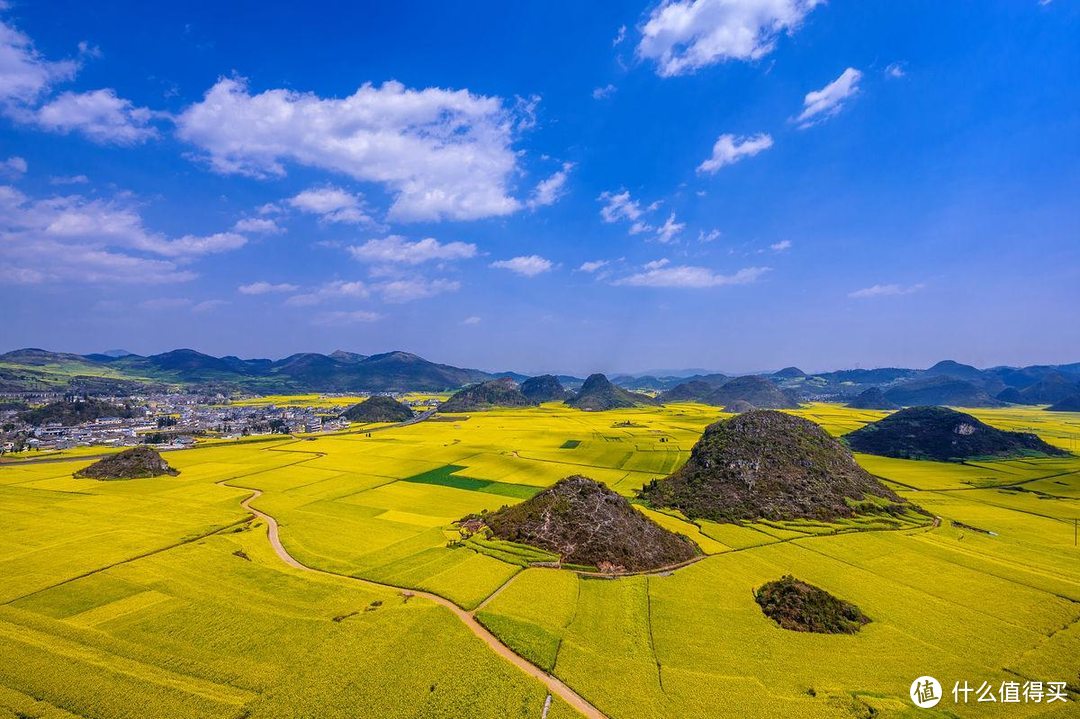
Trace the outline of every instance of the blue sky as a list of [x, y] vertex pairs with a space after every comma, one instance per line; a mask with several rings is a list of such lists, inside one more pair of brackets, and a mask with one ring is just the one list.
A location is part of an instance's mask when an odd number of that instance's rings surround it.
[[119, 347], [144, 354], [188, 346], [210, 353], [278, 357], [298, 351], [413, 351], [438, 361], [490, 369], [584, 372], [693, 367], [745, 372], [796, 364], [808, 370], [892, 365], [925, 366], [946, 356], [982, 366], [1080, 361], [1080, 6], [1072, 2], [816, 2], [812, 0], [700, 0], [659, 3], [409, 3], [278, 7], [271, 3], [8, 2], [0, 14], [0, 298], [5, 309], [1, 345], [87, 352]]

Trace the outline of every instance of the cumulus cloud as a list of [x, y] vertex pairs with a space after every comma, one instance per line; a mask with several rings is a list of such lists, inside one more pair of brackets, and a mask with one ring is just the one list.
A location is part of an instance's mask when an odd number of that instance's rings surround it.
[[133, 106], [131, 101], [118, 97], [112, 89], [101, 89], [82, 93], [64, 92], [37, 110], [36, 123], [46, 130], [63, 134], [78, 132], [94, 142], [102, 144], [135, 145], [157, 136], [157, 130], [149, 124], [156, 114], [147, 108]]
[[521, 203], [510, 195], [510, 180], [518, 168], [512, 145], [515, 117], [500, 98], [436, 88], [412, 90], [396, 82], [361, 86], [353, 95], [339, 99], [280, 89], [251, 94], [244, 79], [222, 78], [209, 90], [203, 100], [187, 108], [177, 119], [179, 137], [202, 149], [214, 170], [224, 173], [240, 173], [259, 177], [284, 175], [286, 162], [338, 172], [359, 181], [378, 183], [394, 196], [389, 217], [404, 221], [449, 219], [464, 220], [507, 215], [521, 208]]
[[775, 252], [783, 252], [791, 248], [794, 244], [789, 240], [781, 240], [781, 241], [774, 243], [770, 245], [770, 249]]
[[842, 110], [846, 101], [858, 93], [859, 89], [859, 84], [862, 74], [859, 70], [849, 67], [836, 79], [820, 90], [807, 93], [804, 99], [804, 108], [800, 114], [795, 120], [799, 125], [799, 129], [805, 129], [821, 122], [830, 117], [834, 116]]
[[50, 62], [40, 55], [27, 35], [7, 23], [0, 21], [0, 105], [10, 112], [19, 106], [36, 103], [54, 84], [72, 79], [79, 68], [74, 61]]
[[562, 165], [561, 169], [555, 172], [547, 178], [539, 182], [527, 203], [530, 209], [551, 205], [560, 199], [565, 194], [565, 185], [570, 171], [575, 167], [573, 163], [567, 162]]
[[771, 269], [767, 267], [748, 267], [728, 275], [717, 273], [706, 267], [679, 265], [672, 265], [665, 259], [646, 264], [642, 271], [613, 281], [614, 285], [666, 288], [690, 288], [694, 289], [746, 284], [753, 283]]
[[368, 223], [372, 220], [363, 210], [363, 197], [334, 186], [324, 186], [303, 191], [288, 200], [289, 205], [303, 212], [318, 215], [323, 222], [358, 224]]
[[869, 299], [881, 297], [896, 296], [911, 294], [919, 291], [923, 289], [925, 285], [921, 283], [911, 285], [889, 284], [877, 284], [850, 292], [848, 297], [858, 299]]
[[376, 285], [376, 289], [384, 301], [390, 303], [401, 303], [428, 298], [444, 293], [457, 291], [460, 287], [460, 282], [442, 279], [435, 279], [429, 280], [417, 277], [390, 281]]
[[54, 176], [49, 179], [50, 184], [55, 185], [68, 185], [89, 184], [89, 178], [85, 175], [79, 174], [81, 175], [67, 176]]
[[778, 36], [784, 32], [792, 33], [800, 26], [804, 19], [822, 0], [665, 0], [651, 12], [647, 22], [640, 28], [642, 36], [637, 47], [637, 56], [656, 62], [658, 74], [665, 77], [691, 73], [703, 67], [728, 60], [754, 61], [772, 52]]
[[294, 292], [300, 288], [296, 285], [287, 283], [280, 283], [276, 284], [265, 281], [258, 281], [256, 282], [240, 286], [236, 289], [239, 293], [247, 295], [260, 295], [272, 293], [281, 293]]
[[595, 88], [592, 92], [592, 96], [594, 100], [601, 100], [612, 96], [617, 90], [616, 86], [612, 84], [608, 84], [604, 86]]
[[475, 316], [469, 316], [462, 320], [462, 325], [476, 325], [482, 322], [482, 318], [474, 315]]
[[699, 231], [698, 241], [702, 243], [707, 243], [712, 242], [718, 239], [722, 236], [722, 232], [718, 229], [715, 228], [707, 232], [703, 230]]
[[377, 321], [383, 317], [378, 312], [363, 310], [355, 310], [353, 311], [334, 311], [319, 313], [313, 320], [313, 324], [324, 326], [344, 326], [361, 323], [367, 323]]
[[902, 63], [895, 62], [888, 65], [885, 69], [886, 76], [891, 78], [898, 79], [906, 77], [906, 72]]
[[629, 191], [624, 190], [617, 193], [607, 191], [603, 192], [598, 196], [597, 201], [604, 203], [600, 210], [600, 216], [605, 223], [614, 223], [625, 221], [630, 224], [629, 233], [633, 235], [650, 231], [654, 228], [644, 220], [645, 213], [657, 208], [660, 203], [655, 203], [643, 209], [640, 202], [632, 198]]
[[310, 306], [337, 299], [361, 299], [366, 298], [371, 294], [368, 287], [363, 281], [350, 281], [336, 280], [328, 282], [317, 288], [305, 293], [293, 295], [286, 300], [285, 304], [292, 306]]
[[361, 245], [347, 248], [354, 259], [367, 262], [390, 263], [416, 265], [435, 260], [448, 261], [473, 258], [478, 252], [475, 244], [460, 242], [441, 243], [433, 237], [411, 242], [400, 236], [392, 235], [385, 238], [369, 240]]
[[711, 157], [702, 162], [696, 170], [700, 173], [714, 173], [724, 166], [733, 164], [746, 157], [752, 157], [773, 146], [773, 141], [770, 135], [763, 133], [751, 136], [736, 136], [732, 134], [721, 134], [714, 144]]
[[0, 175], [8, 177], [19, 177], [27, 172], [28, 165], [25, 159], [19, 156], [13, 156], [1, 161], [0, 162]]
[[491, 263], [491, 268], [505, 269], [520, 275], [527, 277], [532, 277], [550, 271], [553, 267], [553, 263], [549, 260], [537, 255], [530, 255], [528, 256], [520, 256], [505, 260], [496, 261]]
[[278, 234], [284, 231], [275, 221], [263, 218], [244, 218], [235, 223], [233, 229], [238, 232], [244, 232], [254, 234]]
[[657, 229], [656, 240], [665, 244], [670, 242], [685, 229], [685, 223], [677, 223], [675, 212], [672, 212], [667, 219], [664, 224]]
[[578, 269], [579, 271], [587, 273], [595, 273], [608, 265], [610, 261], [604, 260], [598, 260], [594, 261], [588, 261], [583, 263]]
[[229, 232], [173, 238], [146, 228], [141, 217], [134, 207], [120, 200], [89, 199], [78, 195], [33, 199], [10, 187], [0, 186], [0, 243], [5, 247], [0, 262], [0, 280], [19, 282], [69, 281], [74, 282], [160, 283], [190, 280], [196, 275], [178, 266], [204, 255], [236, 249], [246, 244], [245, 236]]

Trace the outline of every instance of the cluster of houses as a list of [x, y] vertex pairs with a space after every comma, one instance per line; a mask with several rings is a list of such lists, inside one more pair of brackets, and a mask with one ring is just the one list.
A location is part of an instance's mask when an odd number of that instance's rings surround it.
[[[271, 404], [235, 404], [226, 397], [188, 394], [164, 394], [143, 396], [103, 398], [110, 402], [136, 408], [132, 417], [103, 417], [74, 425], [53, 422], [32, 426], [20, 420], [18, 409], [0, 410], [0, 450], [6, 453], [24, 450], [60, 450], [83, 446], [131, 446], [151, 442], [164, 449], [191, 446], [200, 437], [231, 439], [256, 435], [332, 432], [348, 429], [350, 423], [339, 416], [344, 407], [332, 401], [333, 395], [324, 395], [325, 405], [296, 407]], [[420, 409], [438, 403], [430, 398], [407, 402]], [[25, 398], [36, 404], [64, 398], [58, 396]]]

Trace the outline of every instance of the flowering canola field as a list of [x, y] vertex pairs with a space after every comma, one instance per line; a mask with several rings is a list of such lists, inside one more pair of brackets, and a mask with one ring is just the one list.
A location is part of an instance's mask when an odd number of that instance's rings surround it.
[[[958, 465], [856, 456], [860, 463], [941, 521], [716, 524], [643, 509], [664, 526], [692, 537], [707, 557], [666, 574], [603, 579], [559, 569], [529, 567], [543, 554], [494, 542], [463, 542], [450, 524], [464, 515], [520, 501], [569, 474], [585, 474], [632, 498], [637, 487], [682, 465], [703, 428], [720, 416], [715, 408], [691, 404], [596, 413], [555, 406], [483, 412], [377, 431], [205, 447], [168, 453], [180, 476], [106, 483], [71, 478], [88, 460], [0, 466], [0, 717], [542, 717], [548, 693], [544, 685], [496, 655], [450, 611], [408, 591], [423, 590], [445, 597], [470, 613], [516, 653], [559, 678], [610, 718], [650, 717], [1074, 716], [1080, 694], [1080, 551], [1073, 543], [1074, 521], [1080, 518], [1080, 458], [1031, 459]], [[856, 604], [873, 620], [857, 635], [814, 635], [785, 631], [763, 616], [753, 599], [753, 589], [788, 572]], [[929, 673], [950, 690], [955, 682], [1066, 681], [1069, 702], [999, 704], [943, 701], [936, 709], [918, 710], [907, 697], [911, 680]], [[979, 418], [1001, 428], [1030, 430], [1071, 451], [1080, 439], [1080, 415], [1011, 409], [975, 411]], [[341, 577], [289, 568], [270, 550], [264, 526], [239, 505], [254, 489], [263, 492], [252, 505], [278, 520], [282, 544], [298, 561]], [[883, 414], [813, 404], [796, 412], [840, 435]], [[577, 715], [556, 696], [546, 711], [550, 719]]]

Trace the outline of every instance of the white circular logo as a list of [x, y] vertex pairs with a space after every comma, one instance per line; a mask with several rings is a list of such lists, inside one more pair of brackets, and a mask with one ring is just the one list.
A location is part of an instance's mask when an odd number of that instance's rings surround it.
[[942, 697], [942, 688], [940, 683], [934, 677], [928, 676], [920, 676], [912, 682], [910, 689], [910, 696], [914, 704], [921, 708], [930, 708], [936, 706], [940, 701]]

